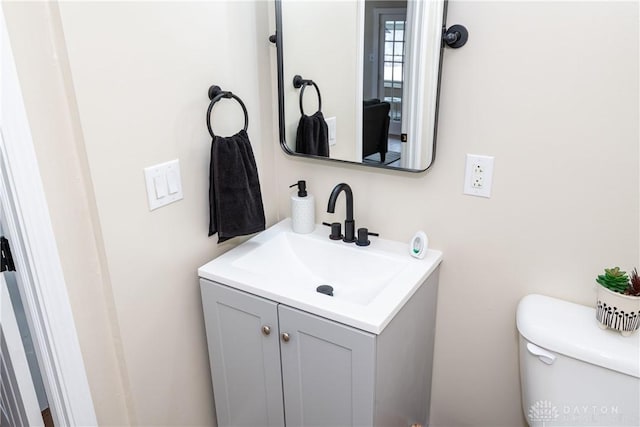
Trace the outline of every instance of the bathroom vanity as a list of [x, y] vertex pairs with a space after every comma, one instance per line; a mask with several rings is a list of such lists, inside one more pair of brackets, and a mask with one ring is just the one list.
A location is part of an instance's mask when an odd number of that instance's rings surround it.
[[[200, 268], [199, 273], [218, 425], [300, 426], [304, 425], [377, 426], [409, 426], [414, 423], [428, 425], [439, 265], [442, 257], [441, 252], [429, 250], [425, 259], [411, 258], [406, 244], [374, 238], [368, 248], [327, 239], [329, 230], [319, 224], [313, 233], [302, 235], [293, 233], [288, 218]], [[318, 285], [330, 285], [334, 290], [334, 296], [317, 293]]]

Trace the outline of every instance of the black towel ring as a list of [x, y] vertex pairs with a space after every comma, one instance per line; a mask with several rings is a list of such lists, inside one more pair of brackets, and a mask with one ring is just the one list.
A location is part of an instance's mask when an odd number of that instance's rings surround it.
[[214, 104], [223, 98], [232, 98], [236, 100], [241, 106], [243, 110], [244, 114], [244, 131], [246, 132], [248, 128], [248, 113], [244, 103], [238, 96], [229, 91], [222, 91], [220, 87], [214, 85], [209, 88], [208, 92], [208, 96], [211, 101], [208, 108], [206, 118], [207, 127], [209, 132], [212, 137], [215, 137], [211, 125], [211, 114]]
[[316, 83], [312, 80], [307, 80], [303, 79], [300, 75], [296, 75], [293, 80], [293, 84], [294, 88], [300, 88], [300, 94], [299, 101], [300, 111], [302, 115], [304, 115], [303, 102], [303, 97], [304, 91], [306, 86], [312, 85], [316, 90], [318, 97], [318, 111], [322, 111], [321, 104], [321, 95], [318, 87]]

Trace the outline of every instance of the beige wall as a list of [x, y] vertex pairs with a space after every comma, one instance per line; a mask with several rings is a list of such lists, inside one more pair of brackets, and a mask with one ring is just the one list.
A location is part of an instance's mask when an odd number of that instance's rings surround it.
[[[413, 175], [334, 165], [277, 156], [279, 213], [285, 217], [289, 211], [284, 184], [306, 178], [309, 191], [317, 197], [316, 220], [343, 220], [344, 208], [336, 208], [336, 215], [325, 214], [325, 203], [334, 184], [347, 181], [354, 190], [356, 223], [389, 238], [407, 242], [416, 230], [426, 230], [432, 246], [445, 252], [440, 279], [432, 407], [432, 425], [445, 427], [472, 426], [510, 427], [523, 424], [519, 390], [515, 312], [518, 299], [529, 293], [541, 293], [588, 305], [595, 301], [594, 278], [604, 266], [619, 265], [629, 268], [639, 263], [639, 251], [638, 6], [632, 3], [558, 2], [449, 2], [448, 24], [461, 23], [468, 27], [470, 40], [462, 49], [445, 51], [436, 160], [428, 172]], [[465, 153], [494, 155], [495, 165], [492, 199], [479, 198], [462, 195]]]
[[[317, 197], [317, 220], [343, 220], [343, 199], [334, 216], [323, 212], [330, 190], [338, 182], [348, 182], [354, 190], [356, 222], [388, 238], [407, 241], [416, 230], [426, 230], [434, 247], [443, 251], [431, 417], [434, 426], [512, 426], [522, 424], [514, 317], [517, 301], [527, 293], [538, 292], [585, 304], [593, 303], [593, 277], [605, 266], [616, 264], [628, 268], [639, 263], [638, 5], [632, 3], [554, 2], [450, 2], [448, 23], [465, 23], [471, 36], [465, 48], [445, 51], [436, 163], [424, 174], [407, 174], [316, 162], [285, 156], [277, 146], [277, 116], [270, 63], [276, 51], [267, 41], [271, 4], [243, 2], [64, 3], [58, 6], [8, 4], [7, 18], [78, 330], [99, 420], [102, 425], [212, 425], [214, 416], [196, 268], [232, 246], [206, 237], [209, 140], [204, 121], [207, 87], [215, 83], [242, 96], [251, 114], [249, 133], [255, 148], [269, 223], [289, 215], [289, 183], [307, 178], [309, 191]], [[148, 212], [142, 168], [179, 157], [185, 200]], [[465, 152], [496, 156], [492, 199], [461, 195]], [[230, 105], [216, 113], [214, 127], [227, 134], [238, 128], [237, 111]]]
[[[300, 75], [305, 79], [311, 79], [318, 85], [322, 98], [322, 112], [325, 118], [336, 117], [336, 144], [330, 147], [330, 158], [354, 161], [358, 160], [358, 148], [354, 141], [359, 140], [359, 130], [355, 125], [361, 106], [355, 99], [360, 83], [358, 39], [360, 28], [357, 24], [358, 6], [354, 1], [343, 2], [295, 1], [284, 1], [282, 7], [284, 44], [284, 78], [286, 134], [285, 138], [289, 147], [295, 152], [296, 132], [300, 117], [299, 100], [300, 89], [295, 89], [292, 83], [294, 75]], [[313, 87], [306, 87], [303, 96], [305, 114], [310, 115], [318, 111], [317, 95]]]
[[94, 403], [100, 422], [109, 425], [124, 425], [130, 421], [127, 406], [128, 381], [124, 373], [125, 362], [123, 358], [108, 271], [90, 175], [88, 170], [82, 136], [78, 128], [77, 114], [56, 7], [45, 3], [2, 3], [36, 151], [69, 296]]
[[[7, 18], [47, 195], [98, 418], [101, 425], [214, 425], [214, 410], [196, 268], [233, 246], [233, 242], [218, 246], [216, 237], [208, 238], [208, 184], [210, 139], [205, 126], [208, 87], [214, 83], [241, 96], [250, 112], [249, 131], [261, 176], [267, 221], [272, 225], [276, 214], [273, 179], [274, 129], [271, 120], [270, 46], [266, 2], [65, 2], [58, 4], [7, 4]], [[148, 208], [142, 168], [176, 158], [180, 159], [184, 200], [152, 212]], [[213, 128], [221, 134], [232, 134], [242, 126], [241, 110], [231, 101], [222, 101], [215, 109]]]
[[[209, 425], [213, 417], [212, 398], [196, 268], [234, 244], [216, 246], [216, 238], [208, 238], [208, 187], [210, 138], [206, 131], [204, 113], [208, 105], [207, 90], [211, 84], [217, 84], [242, 98], [251, 114], [249, 132], [262, 175], [267, 216], [271, 223], [275, 213], [269, 175], [272, 151], [270, 123], [261, 121], [261, 92], [270, 80], [257, 71], [268, 59], [269, 46], [264, 15], [255, 16], [267, 5], [245, 2], [65, 3], [60, 5], [63, 28], [102, 230], [128, 377], [135, 422], [144, 425]], [[184, 200], [151, 213], [148, 208], [142, 171], [145, 167], [179, 157], [181, 165]], [[242, 116], [236, 105], [229, 101], [217, 105], [212, 120], [214, 129], [223, 134], [233, 134], [242, 127]]]

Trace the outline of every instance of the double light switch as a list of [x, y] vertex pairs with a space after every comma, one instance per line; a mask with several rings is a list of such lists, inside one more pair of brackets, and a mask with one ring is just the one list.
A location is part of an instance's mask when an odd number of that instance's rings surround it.
[[183, 197], [180, 174], [179, 159], [167, 162], [146, 168], [144, 170], [148, 196], [149, 205], [150, 211], [165, 205], [182, 199]]

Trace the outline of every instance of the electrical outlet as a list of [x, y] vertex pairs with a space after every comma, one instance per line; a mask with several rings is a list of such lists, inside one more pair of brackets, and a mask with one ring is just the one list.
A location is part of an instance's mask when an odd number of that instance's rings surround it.
[[491, 190], [493, 170], [494, 157], [492, 156], [466, 154], [466, 161], [464, 187], [464, 194], [489, 198], [491, 194]]
[[474, 162], [472, 165], [472, 171], [471, 184], [473, 188], [478, 189], [482, 189], [484, 182], [484, 169], [480, 163]]
[[327, 124], [328, 132], [328, 141], [330, 146], [336, 145], [337, 141], [336, 133], [337, 129], [337, 121], [336, 117], [329, 117], [324, 120]]

